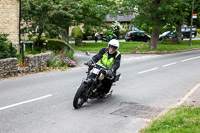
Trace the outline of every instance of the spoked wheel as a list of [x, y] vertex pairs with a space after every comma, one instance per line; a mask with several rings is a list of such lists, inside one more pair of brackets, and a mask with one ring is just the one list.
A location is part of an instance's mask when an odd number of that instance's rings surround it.
[[81, 107], [83, 106], [81, 105], [85, 104], [83, 103], [87, 101], [87, 96], [86, 98], [85, 92], [87, 89], [87, 84], [86, 83], [82, 83], [78, 90], [77, 91], [74, 98], [73, 103], [74, 108], [77, 109]]

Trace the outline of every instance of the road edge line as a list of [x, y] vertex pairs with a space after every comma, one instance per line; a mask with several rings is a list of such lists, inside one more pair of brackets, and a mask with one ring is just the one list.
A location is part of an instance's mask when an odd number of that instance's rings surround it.
[[180, 101], [173, 106], [176, 107], [177, 107], [183, 104], [195, 91], [200, 87], [200, 83], [199, 83], [193, 87]]
[[181, 97], [181, 100], [174, 105], [170, 106], [171, 107], [166, 108], [154, 118], [150, 121], [152, 121], [158, 118], [168, 112], [170, 109], [175, 108], [181, 105], [195, 92], [200, 86], [200, 82], [194, 86], [182, 99]]

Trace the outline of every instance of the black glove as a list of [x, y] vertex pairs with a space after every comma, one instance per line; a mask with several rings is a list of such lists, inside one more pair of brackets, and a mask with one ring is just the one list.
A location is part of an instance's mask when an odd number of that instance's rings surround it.
[[91, 66], [93, 63], [92, 59], [91, 61], [90, 59], [87, 63], [87, 65]]
[[112, 77], [113, 75], [113, 69], [110, 69], [106, 71], [106, 73], [108, 77]]

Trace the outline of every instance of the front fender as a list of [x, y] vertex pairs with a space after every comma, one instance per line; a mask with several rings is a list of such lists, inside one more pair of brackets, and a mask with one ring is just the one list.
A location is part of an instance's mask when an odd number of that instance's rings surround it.
[[89, 84], [94, 80], [92, 78], [87, 78], [82, 81], [85, 83]]

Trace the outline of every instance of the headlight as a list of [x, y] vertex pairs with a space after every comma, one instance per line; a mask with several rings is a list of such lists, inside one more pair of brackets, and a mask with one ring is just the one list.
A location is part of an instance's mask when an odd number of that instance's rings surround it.
[[103, 80], [104, 79], [104, 75], [101, 73], [98, 79], [99, 80]]

